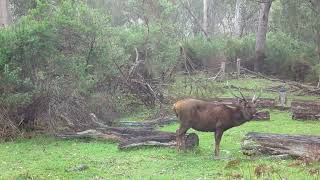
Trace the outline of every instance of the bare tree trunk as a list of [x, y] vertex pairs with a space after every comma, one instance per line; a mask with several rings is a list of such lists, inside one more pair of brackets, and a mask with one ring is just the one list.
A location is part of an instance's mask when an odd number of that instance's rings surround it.
[[[320, 63], [320, 32], [318, 29], [316, 32], [316, 39], [315, 37], [316, 41], [316, 47], [317, 45], [316, 49], [316, 52], [318, 60], [319, 65]], [[320, 73], [318, 76], [318, 81], [317, 88], [319, 88], [320, 86]]]
[[206, 34], [208, 34], [208, 0], [203, 0], [203, 28]]
[[265, 52], [266, 36], [268, 29], [268, 18], [270, 9], [272, 2], [272, 0], [265, 0], [265, 1], [260, 3], [259, 21], [257, 34], [256, 35], [256, 47], [255, 45], [256, 59], [254, 65], [254, 71], [257, 72], [261, 72], [263, 63], [265, 56]]
[[244, 13], [243, 12], [244, 8], [244, 4], [243, 0], [237, 0], [236, 2], [235, 17], [234, 28], [234, 32], [236, 36], [241, 37], [243, 33], [244, 23], [244, 16], [243, 18]]
[[318, 63], [320, 63], [320, 31], [319, 29], [316, 33], [316, 38], [317, 50], [316, 51], [318, 59]]
[[9, 4], [8, 0], [0, 0], [0, 27], [4, 27], [8, 25], [9, 23], [9, 14], [8, 7], [9, 9]]

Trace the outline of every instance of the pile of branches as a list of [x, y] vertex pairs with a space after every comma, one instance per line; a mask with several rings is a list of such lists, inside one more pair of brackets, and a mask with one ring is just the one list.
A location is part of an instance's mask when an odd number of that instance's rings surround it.
[[10, 112], [8, 108], [6, 107], [0, 107], [0, 138], [11, 138], [15, 136], [16, 134], [20, 134], [20, 131], [18, 127], [16, 122], [12, 120], [12, 118], [10, 116]]
[[[123, 68], [115, 62], [114, 63], [120, 73], [119, 76], [115, 76], [114, 78], [114, 82], [118, 88], [120, 88], [124, 93], [128, 93], [132, 94], [138, 99], [146, 106], [152, 107], [155, 106], [157, 99], [161, 104], [163, 101], [163, 94], [161, 86], [161, 84], [163, 80], [162, 78], [156, 79], [150, 78], [152, 77], [149, 73], [145, 73], [144, 68], [139, 68], [136, 66], [144, 66], [144, 64], [137, 60], [138, 61], [131, 66], [133, 67], [127, 68]], [[139, 71], [135, 69], [143, 69], [143, 70]]]
[[58, 94], [46, 92], [35, 95], [28, 104], [23, 104], [16, 108], [10, 108], [0, 107], [0, 137], [15, 137], [21, 135], [27, 134], [27, 132], [36, 131], [42, 131], [51, 133], [63, 131], [77, 131], [86, 129], [91, 128], [96, 126], [91, 117], [88, 105], [87, 105], [84, 97], [74, 95]]

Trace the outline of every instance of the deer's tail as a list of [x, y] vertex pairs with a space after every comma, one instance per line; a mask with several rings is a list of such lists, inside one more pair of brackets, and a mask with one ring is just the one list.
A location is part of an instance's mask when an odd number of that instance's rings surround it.
[[178, 115], [176, 107], [176, 103], [175, 103], [172, 108], [172, 109], [174, 112], [176, 116], [177, 118], [178, 116]]

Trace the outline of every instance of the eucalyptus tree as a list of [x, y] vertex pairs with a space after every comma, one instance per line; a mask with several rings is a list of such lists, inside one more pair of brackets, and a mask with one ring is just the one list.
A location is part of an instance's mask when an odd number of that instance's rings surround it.
[[256, 72], [260, 72], [262, 69], [263, 62], [265, 57], [266, 35], [268, 31], [268, 26], [269, 12], [271, 7], [272, 1], [273, 0], [266, 0], [260, 3], [259, 21], [258, 28], [256, 35], [256, 40], [255, 51], [256, 55], [254, 65], [254, 71]]

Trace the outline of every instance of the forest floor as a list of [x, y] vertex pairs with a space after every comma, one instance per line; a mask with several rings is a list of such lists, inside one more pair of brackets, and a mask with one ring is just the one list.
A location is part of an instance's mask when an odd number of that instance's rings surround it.
[[[269, 157], [249, 158], [242, 154], [240, 150], [241, 141], [247, 132], [258, 132], [292, 134], [299, 134], [320, 135], [320, 121], [300, 121], [292, 120], [290, 112], [270, 110], [271, 121], [252, 121], [226, 131], [221, 141], [221, 158], [215, 158], [213, 154], [213, 133], [197, 132], [192, 129], [188, 132], [196, 132], [200, 138], [200, 144], [197, 149], [186, 152], [178, 152], [174, 149], [168, 148], [146, 147], [123, 151], [118, 150], [116, 143], [99, 140], [83, 139], [63, 140], [48, 136], [40, 135], [31, 139], [19, 139], [9, 142], [0, 143], [0, 179], [290, 179], [320, 179], [320, 163], [313, 163], [307, 164], [294, 160], [269, 159]], [[272, 85], [273, 82], [268, 82], [263, 80], [251, 79], [249, 80], [234, 80], [229, 83], [248, 87]], [[180, 89], [184, 87], [182, 79], [168, 88], [168, 92], [183, 96], [188, 94]], [[154, 110], [146, 109], [136, 114], [132, 114], [124, 119], [128, 120], [142, 119], [151, 114]], [[161, 130], [175, 132], [179, 124], [162, 127]], [[292, 95], [288, 98], [316, 99], [316, 97], [308, 96], [296, 97]], [[266, 93], [262, 97], [275, 97], [277, 93]], [[208, 92], [202, 96], [214, 96]], [[222, 93], [218, 96], [229, 96]]]

